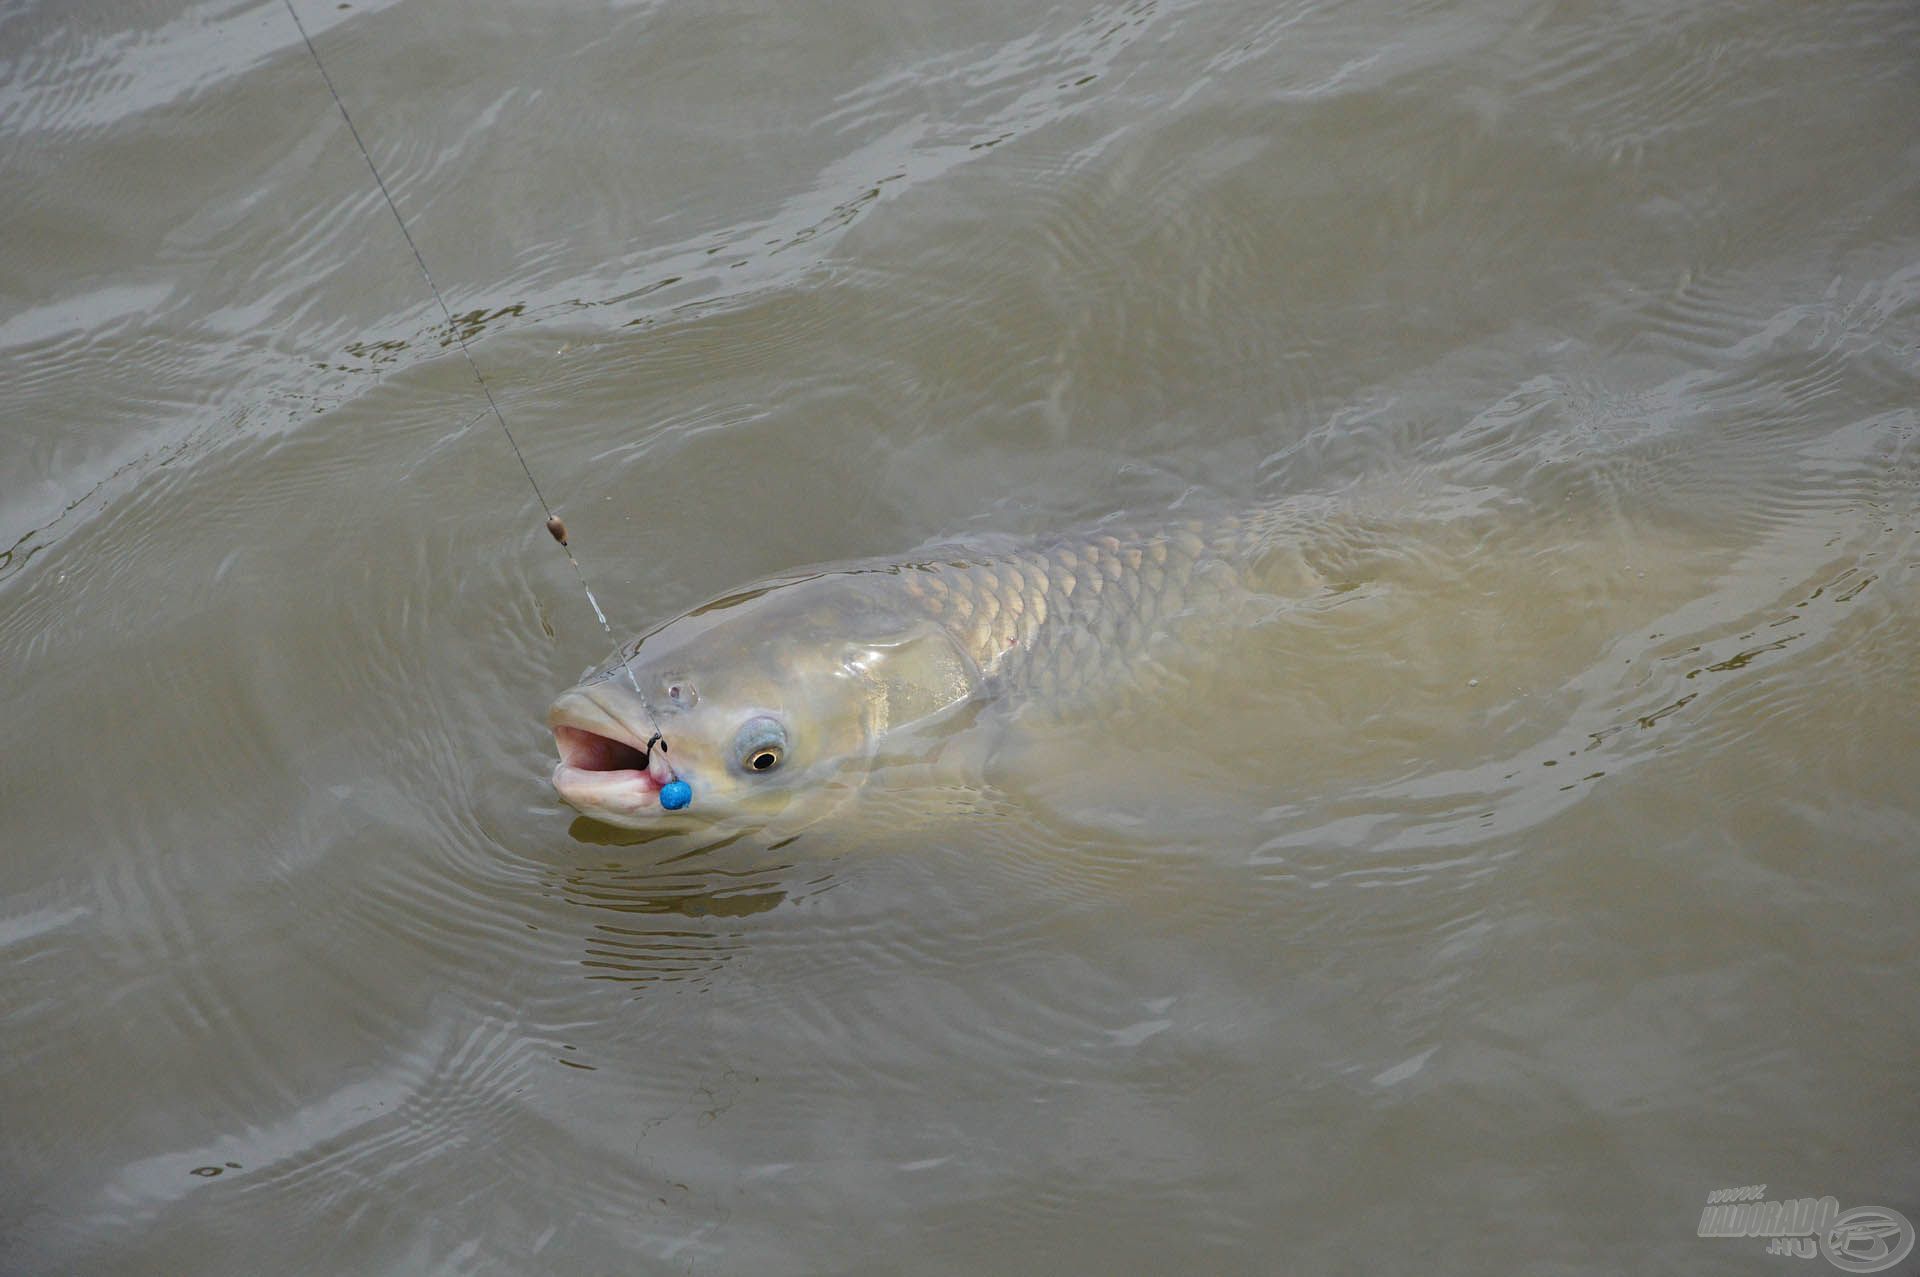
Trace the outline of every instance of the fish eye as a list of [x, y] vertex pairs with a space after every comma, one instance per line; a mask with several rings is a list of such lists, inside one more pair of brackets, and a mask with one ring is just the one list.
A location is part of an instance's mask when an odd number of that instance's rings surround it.
[[783, 762], [787, 746], [786, 731], [777, 720], [766, 716], [756, 716], [743, 724], [736, 735], [734, 755], [738, 767], [750, 773], [763, 774], [775, 770]]

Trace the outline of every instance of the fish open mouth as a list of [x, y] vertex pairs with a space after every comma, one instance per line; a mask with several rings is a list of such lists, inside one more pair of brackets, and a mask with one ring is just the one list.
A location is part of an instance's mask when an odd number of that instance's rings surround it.
[[636, 733], [584, 690], [577, 689], [560, 696], [548, 713], [560, 760], [551, 781], [562, 798], [583, 813], [597, 817], [634, 817], [659, 811], [658, 793], [672, 775], [663, 751], [654, 751], [650, 760]]

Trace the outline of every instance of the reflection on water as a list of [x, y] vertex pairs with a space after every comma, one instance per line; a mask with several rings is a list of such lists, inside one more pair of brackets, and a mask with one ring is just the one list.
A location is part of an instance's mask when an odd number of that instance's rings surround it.
[[631, 836], [577, 822], [552, 799], [542, 708], [606, 646], [283, 11], [188, 4], [19, 7], [0, 19], [0, 397], [1, 953], [0, 1269], [32, 1272], [382, 1272], [1400, 1271], [1750, 1272], [1762, 1247], [1692, 1236], [1706, 1192], [1746, 1183], [1920, 1214], [1908, 1067], [1916, 1054], [1920, 480], [1919, 12], [1903, 0], [1614, 7], [1519, 3], [848, 3], [802, 7], [297, 2], [616, 628], [637, 634], [732, 588], [819, 562], [1310, 499], [1327, 511], [1295, 547], [1341, 593], [1250, 597], [1236, 627], [1134, 672], [1097, 713], [980, 718], [977, 773], [929, 781], [905, 768], [795, 839]]
[[[657, 863], [584, 865], [554, 876], [551, 890], [570, 905], [592, 913], [613, 914], [615, 918], [593, 918], [583, 963], [592, 978], [638, 985], [702, 977], [745, 941], [740, 933], [698, 925], [705, 919], [742, 919], [774, 909], [789, 899], [780, 877], [796, 866], [783, 864], [741, 872], [726, 869], [721, 855], [731, 839]], [[625, 834], [584, 820], [575, 821], [573, 835], [582, 842], [601, 841], [593, 836], [581, 837], [583, 829]]]

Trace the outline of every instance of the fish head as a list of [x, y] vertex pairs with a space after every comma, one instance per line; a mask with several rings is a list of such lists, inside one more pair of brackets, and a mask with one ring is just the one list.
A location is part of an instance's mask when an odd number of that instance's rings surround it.
[[[842, 572], [783, 580], [718, 599], [643, 636], [553, 702], [548, 717], [560, 757], [552, 781], [564, 801], [600, 822], [628, 828], [805, 823], [831, 809], [861, 786], [884, 736], [906, 723], [923, 721], [973, 694], [979, 677], [958, 642], [908, 605], [897, 583], [873, 579], [884, 574]], [[691, 803], [681, 811], [665, 811], [660, 802], [661, 788], [676, 777], [692, 787]], [[665, 745], [647, 749], [656, 731]]]

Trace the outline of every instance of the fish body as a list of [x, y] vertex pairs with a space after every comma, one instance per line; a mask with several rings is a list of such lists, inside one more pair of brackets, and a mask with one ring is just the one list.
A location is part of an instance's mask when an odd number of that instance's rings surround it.
[[[1298, 503], [1244, 515], [1184, 520], [1148, 530], [1092, 530], [1032, 540], [943, 545], [896, 559], [858, 561], [807, 569], [723, 596], [641, 637], [553, 704], [548, 717], [560, 755], [554, 787], [576, 809], [608, 824], [650, 829], [663, 822], [659, 788], [676, 773], [694, 790], [690, 815], [705, 821], [734, 817], [763, 821], [812, 813], [857, 789], [879, 760], [937, 752], [944, 724], [984, 704], [1067, 713], [1138, 685], [1165, 645], [1191, 642], [1196, 628], [1230, 617], [1234, 603], [1256, 588], [1313, 589], [1320, 579], [1288, 536], [1315, 513]], [[646, 752], [656, 729], [668, 748]]]

